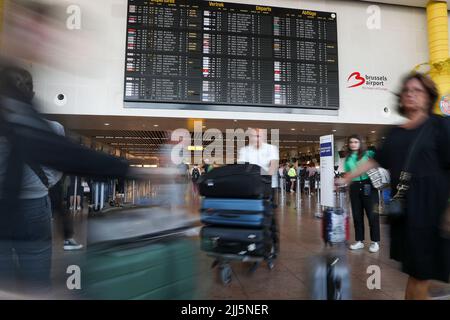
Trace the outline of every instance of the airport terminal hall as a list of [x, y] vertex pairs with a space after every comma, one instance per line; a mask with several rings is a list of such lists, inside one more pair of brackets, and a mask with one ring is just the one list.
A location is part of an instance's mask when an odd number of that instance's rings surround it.
[[153, 304], [169, 317], [275, 317], [282, 308], [293, 313], [304, 307], [282, 303], [345, 300], [382, 304], [390, 300], [450, 301], [450, 85], [449, 2], [442, 0], [41, 0], [0, 0], [0, 300], [62, 300], [81, 301], [170, 300], [172, 304]]

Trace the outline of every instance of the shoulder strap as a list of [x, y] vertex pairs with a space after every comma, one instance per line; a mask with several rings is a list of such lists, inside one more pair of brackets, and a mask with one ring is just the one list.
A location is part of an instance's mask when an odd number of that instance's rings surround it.
[[42, 183], [48, 190], [50, 185], [48, 178], [41, 166], [33, 164], [28, 164], [28, 165], [31, 169], [35, 173]]

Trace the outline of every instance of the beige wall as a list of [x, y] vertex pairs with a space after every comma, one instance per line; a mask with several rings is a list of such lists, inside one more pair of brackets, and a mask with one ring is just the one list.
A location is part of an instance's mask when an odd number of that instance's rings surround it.
[[[45, 112], [59, 114], [108, 115], [155, 117], [179, 117], [194, 118], [268, 120], [310, 122], [389, 124], [397, 123], [402, 119], [393, 112], [387, 114], [383, 112], [385, 107], [393, 108], [395, 101], [392, 92], [396, 91], [400, 78], [417, 64], [428, 61], [425, 9], [387, 5], [379, 5], [381, 12], [381, 29], [370, 30], [366, 25], [369, 15], [366, 11], [370, 3], [353, 1], [309, 0], [298, 1], [292, 0], [240, 0], [235, 2], [250, 4], [271, 5], [302, 9], [336, 12], [338, 25], [339, 74], [340, 86], [340, 109], [338, 115], [295, 114], [272, 113], [143, 109], [124, 108], [123, 97], [123, 78], [124, 72], [127, 0], [73, 0], [69, 3], [79, 5], [82, 15], [82, 30], [60, 30], [65, 36], [64, 50], [55, 50], [54, 60], [61, 62], [58, 70], [34, 65], [32, 71], [35, 77], [37, 96], [40, 100]], [[388, 79], [385, 90], [373, 90], [361, 88], [347, 88], [347, 77], [355, 71], [371, 75], [385, 75]], [[63, 92], [67, 97], [67, 103], [63, 106], [55, 104], [55, 96]]]

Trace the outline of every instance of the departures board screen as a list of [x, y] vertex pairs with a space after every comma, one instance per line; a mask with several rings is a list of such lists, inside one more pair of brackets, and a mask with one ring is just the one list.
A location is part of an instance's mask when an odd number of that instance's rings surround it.
[[186, 0], [128, 0], [128, 7], [124, 101], [129, 102], [189, 103], [196, 104], [321, 109], [339, 109], [337, 26], [335, 13], [221, 2]]

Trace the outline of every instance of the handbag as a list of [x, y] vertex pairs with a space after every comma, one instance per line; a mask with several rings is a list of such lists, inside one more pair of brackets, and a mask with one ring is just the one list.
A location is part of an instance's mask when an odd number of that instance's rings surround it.
[[367, 175], [368, 175], [374, 188], [378, 189], [382, 189], [390, 184], [390, 176], [389, 172], [385, 169], [380, 167], [367, 171]]
[[406, 196], [409, 189], [412, 176], [410, 169], [410, 165], [418, 145], [422, 138], [426, 130], [429, 125], [429, 121], [427, 121], [421, 130], [419, 134], [411, 146], [410, 146], [406, 162], [404, 168], [401, 173], [399, 178], [399, 182], [396, 188], [397, 192], [388, 203], [385, 211], [388, 216], [396, 219], [404, 217], [406, 214]]
[[90, 188], [87, 182], [82, 182], [81, 185], [83, 188], [84, 193], [90, 193]]

